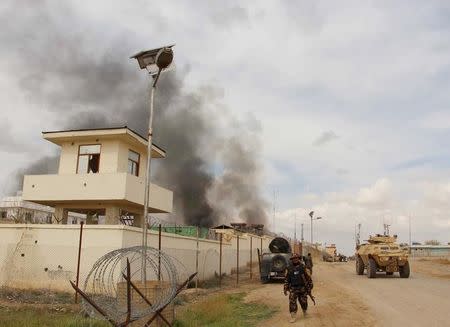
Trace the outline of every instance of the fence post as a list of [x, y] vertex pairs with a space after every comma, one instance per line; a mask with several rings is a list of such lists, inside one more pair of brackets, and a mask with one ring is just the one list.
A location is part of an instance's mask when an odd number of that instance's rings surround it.
[[[80, 266], [81, 253], [82, 241], [83, 227], [84, 223], [85, 222], [81, 221], [80, 226], [79, 244], [78, 255], [77, 267], [76, 280], [76, 285], [78, 288], [79, 284], [79, 280]], [[75, 292], [75, 303], [78, 303], [78, 292]]]
[[219, 259], [219, 287], [221, 287], [222, 279], [222, 244], [223, 246], [222, 241], [223, 235], [224, 234], [220, 233], [220, 242]]
[[237, 260], [236, 273], [237, 279], [236, 281], [238, 285], [239, 283], [239, 235], [237, 235]]
[[159, 252], [158, 253], [158, 281], [161, 280], [161, 244], [162, 234], [161, 236], [162, 228], [160, 223], [159, 225], [159, 231], [158, 248]]
[[199, 226], [197, 226], [196, 231], [196, 281], [195, 286], [197, 291], [199, 280], [198, 268], [199, 262]]
[[250, 234], [250, 279], [252, 279], [252, 237]]

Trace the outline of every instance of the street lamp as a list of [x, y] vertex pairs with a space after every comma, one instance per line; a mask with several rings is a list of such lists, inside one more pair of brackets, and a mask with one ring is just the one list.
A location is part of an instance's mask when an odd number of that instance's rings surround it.
[[313, 244], [313, 220], [319, 220], [323, 218], [321, 217], [319, 217], [313, 218], [314, 214], [314, 211], [311, 211], [309, 214], [309, 215], [311, 219], [311, 233], [310, 237], [311, 247]]
[[143, 229], [142, 233], [142, 245], [143, 249], [142, 260], [142, 280], [145, 284], [146, 276], [146, 258], [147, 236], [147, 221], [149, 201], [149, 193], [151, 177], [151, 167], [152, 135], [152, 126], [154, 102], [154, 94], [159, 77], [162, 71], [170, 66], [173, 60], [173, 52], [172, 48], [174, 44], [155, 49], [142, 51], [130, 57], [130, 59], [137, 59], [140, 69], [146, 69], [152, 78], [152, 82], [150, 90], [149, 120], [148, 129], [147, 163], [147, 169], [145, 173], [144, 205], [144, 213], [142, 225]]

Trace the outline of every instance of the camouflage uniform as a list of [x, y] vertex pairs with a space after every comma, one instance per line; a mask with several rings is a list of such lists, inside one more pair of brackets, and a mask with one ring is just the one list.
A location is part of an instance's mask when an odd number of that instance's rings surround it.
[[310, 274], [312, 275], [312, 271], [313, 265], [312, 258], [310, 254], [307, 255], [309, 256], [305, 256], [304, 259], [305, 265], [307, 269], [308, 269]]
[[284, 290], [290, 292], [289, 297], [289, 312], [296, 313], [298, 308], [297, 303], [297, 299], [304, 313], [308, 307], [308, 303], [307, 299], [308, 293], [313, 287], [312, 279], [308, 271], [302, 263], [298, 265], [289, 267], [286, 271], [285, 277]]

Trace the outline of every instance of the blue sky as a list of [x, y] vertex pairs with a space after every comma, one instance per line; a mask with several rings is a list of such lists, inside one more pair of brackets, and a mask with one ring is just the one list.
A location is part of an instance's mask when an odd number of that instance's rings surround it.
[[[277, 189], [277, 230], [293, 235], [293, 214], [308, 222], [306, 212], [312, 208], [325, 217], [317, 231], [318, 241], [334, 243], [351, 253], [354, 223], [363, 223], [363, 235], [382, 231], [382, 220], [389, 220], [400, 237], [405, 240], [407, 229], [406, 217], [413, 216], [414, 238], [420, 241], [434, 237], [443, 242], [450, 242], [450, 149], [448, 145], [450, 132], [450, 4], [446, 1], [261, 1], [245, 4], [236, 1], [214, 2], [165, 1], [161, 2], [137, 1], [126, 3], [119, 1], [94, 1], [84, 4], [73, 1], [68, 7], [80, 18], [77, 24], [67, 24], [68, 35], [82, 31], [81, 43], [94, 44], [104, 50], [112, 39], [132, 37], [124, 45], [131, 54], [141, 49], [176, 41], [176, 69], [187, 71], [184, 87], [189, 91], [212, 85], [221, 93], [220, 105], [236, 117], [244, 119], [249, 113], [259, 121], [262, 165], [261, 184], [269, 203]], [[2, 43], [8, 45], [0, 52], [1, 126], [6, 137], [0, 145], [2, 154], [0, 182], [5, 193], [12, 172], [38, 154], [51, 152], [49, 145], [39, 139], [41, 130], [59, 128], [51, 108], [27, 97], [15, 79], [19, 66], [10, 65], [16, 52], [26, 50], [28, 41], [19, 46], [8, 37], [12, 33], [7, 25], [1, 33]], [[54, 17], [63, 23], [66, 8], [55, 1], [43, 2]], [[16, 2], [6, 1], [0, 7], [0, 12]], [[33, 15], [33, 5], [28, 11], [21, 11], [24, 16]]]

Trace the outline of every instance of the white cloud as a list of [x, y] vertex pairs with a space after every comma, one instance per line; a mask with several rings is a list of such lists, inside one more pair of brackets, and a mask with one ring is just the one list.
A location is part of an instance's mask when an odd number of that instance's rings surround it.
[[[88, 30], [81, 41], [94, 45], [92, 55], [102, 52], [110, 39], [134, 37], [136, 42], [130, 53], [155, 45], [176, 42], [175, 57], [177, 68], [190, 67], [185, 85], [186, 89], [196, 89], [199, 85], [212, 84], [224, 89], [223, 102], [225, 108], [240, 118], [250, 112], [261, 121], [263, 132], [265, 183], [269, 201], [274, 187], [280, 191], [279, 206], [282, 210], [299, 207], [279, 216], [287, 221], [293, 212], [304, 218], [305, 230], [309, 222], [305, 214], [312, 206], [323, 213], [325, 220], [316, 223], [318, 235], [327, 235], [328, 239], [339, 238], [346, 244], [352, 237], [354, 223], [361, 221], [368, 232], [381, 230], [383, 218], [399, 226], [404, 236], [406, 217], [411, 216], [421, 238], [435, 236], [442, 239], [449, 235], [446, 203], [450, 203], [447, 180], [450, 166], [446, 159], [437, 164], [432, 159], [426, 167], [404, 167], [401, 163], [421, 158], [450, 157], [450, 150], [445, 142], [449, 139], [450, 119], [447, 109], [450, 99], [450, 46], [442, 41], [450, 38], [449, 19], [443, 14], [448, 8], [448, 3], [419, 1], [370, 3], [358, 1], [335, 2], [321, 1], [282, 2], [260, 1], [247, 7], [238, 2], [194, 3], [186, 1], [164, 2], [121, 2], [97, 1], [84, 6], [72, 1], [74, 11], [83, 17], [83, 24], [65, 24], [69, 30]], [[15, 78], [18, 72], [12, 68], [7, 53], [17, 53], [23, 49], [8, 47], [6, 40], [0, 53], [1, 119], [21, 123], [10, 131], [11, 139], [21, 144], [31, 144], [34, 152], [51, 153], [52, 146], [40, 140], [40, 130], [58, 128], [57, 119], [48, 108], [25, 96]], [[14, 168], [25, 165], [30, 153], [26, 150], [23, 154], [2, 153], [0, 184], [6, 185]], [[340, 138], [321, 147], [312, 145], [324, 131], [337, 131]], [[8, 39], [11, 26], [5, 26], [0, 36]], [[62, 17], [59, 6], [53, 4], [52, 11], [56, 17]], [[33, 10], [21, 11], [16, 13], [31, 15]], [[280, 221], [279, 225], [288, 228], [290, 223]], [[124, 57], [124, 64], [133, 64]]]
[[366, 188], [361, 189], [358, 193], [356, 197], [356, 203], [357, 203], [363, 206], [378, 207], [385, 207], [389, 205], [392, 200], [392, 183], [388, 179], [384, 178], [383, 179], [377, 180], [373, 186]]
[[[382, 233], [384, 223], [390, 224], [391, 233], [398, 234], [401, 242], [409, 242], [409, 222], [411, 218], [413, 240], [422, 241], [435, 238], [444, 243], [449, 242], [450, 229], [449, 208], [449, 201], [445, 201], [450, 194], [450, 183], [446, 183], [430, 186], [428, 190], [423, 190], [416, 199], [407, 201], [409, 205], [405, 205], [405, 201], [397, 201], [394, 195], [399, 191], [389, 179], [383, 178], [371, 185], [354, 192], [337, 192], [325, 194], [321, 196], [307, 194], [304, 199], [303, 203], [309, 203], [308, 207], [300, 207], [279, 212], [275, 229], [293, 238], [294, 224], [294, 217], [297, 216], [297, 235], [300, 235], [300, 224], [304, 223], [305, 239], [310, 240], [310, 219], [307, 213], [311, 210], [315, 210], [315, 216], [323, 216], [322, 220], [314, 222], [314, 240], [324, 243], [336, 243], [340, 250], [350, 254], [354, 248], [354, 230], [357, 223], [362, 223], [362, 238], [366, 239], [369, 234]], [[446, 197], [441, 196], [442, 191], [446, 192]]]

